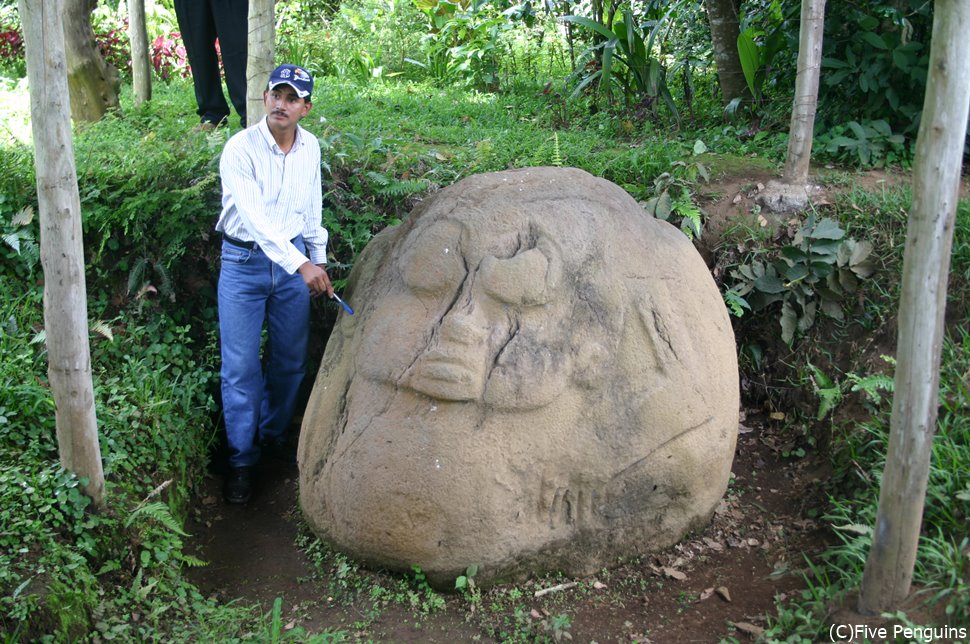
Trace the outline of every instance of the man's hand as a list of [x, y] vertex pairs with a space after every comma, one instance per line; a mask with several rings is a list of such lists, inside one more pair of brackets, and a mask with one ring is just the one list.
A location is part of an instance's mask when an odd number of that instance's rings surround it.
[[315, 265], [308, 261], [300, 266], [298, 270], [311, 293], [314, 297], [322, 295], [326, 293], [329, 297], [333, 296], [334, 291], [327, 273], [322, 265]]

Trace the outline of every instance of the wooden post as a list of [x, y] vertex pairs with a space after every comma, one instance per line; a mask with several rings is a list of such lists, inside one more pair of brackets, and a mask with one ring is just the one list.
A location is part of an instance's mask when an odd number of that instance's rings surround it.
[[791, 185], [807, 185], [808, 179], [819, 83], [824, 20], [825, 0], [802, 0], [798, 59], [794, 101], [790, 127], [787, 156], [782, 178], [783, 183]]
[[970, 38], [970, 3], [965, 0], [936, 0], [928, 79], [917, 143], [913, 174], [913, 202], [907, 229], [900, 308], [898, 318], [898, 342], [895, 390], [888, 450], [872, 544], [866, 563], [859, 599], [859, 613], [876, 614], [894, 610], [909, 596], [915, 562], [937, 416], [939, 375], [947, 283], [970, 99]]
[[49, 368], [49, 380], [55, 403], [56, 429], [61, 465], [88, 481], [84, 489], [98, 507], [103, 505], [104, 478], [97, 432], [90, 357], [86, 290], [82, 243], [81, 214], [72, 136], [63, 22], [63, 0], [18, 0], [24, 35], [31, 104], [31, 122], [33, 135], [40, 224], [40, 247], [44, 278], [44, 312]]
[[144, 0], [128, 0], [129, 36], [131, 46], [133, 87], [135, 104], [139, 105], [151, 99], [151, 68], [148, 44]]
[[[263, 106], [263, 95], [269, 75], [276, 66], [274, 62], [275, 52], [275, 0], [250, 0], [249, 11], [248, 59], [247, 66], [247, 124], [252, 125], [259, 121], [265, 114]], [[296, 63], [300, 61], [288, 61]]]

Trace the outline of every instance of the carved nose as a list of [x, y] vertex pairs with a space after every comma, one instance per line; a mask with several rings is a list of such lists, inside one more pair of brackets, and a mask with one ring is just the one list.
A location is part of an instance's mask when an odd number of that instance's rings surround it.
[[476, 316], [464, 313], [454, 313], [448, 315], [442, 322], [439, 334], [439, 345], [456, 344], [464, 346], [476, 347], [484, 345], [489, 333], [488, 326], [481, 321]]
[[455, 312], [448, 315], [442, 322], [435, 340], [426, 352], [416, 361], [409, 382], [412, 388], [431, 397], [446, 400], [478, 400], [481, 396], [484, 388], [488, 333], [489, 329], [484, 320], [473, 314]]

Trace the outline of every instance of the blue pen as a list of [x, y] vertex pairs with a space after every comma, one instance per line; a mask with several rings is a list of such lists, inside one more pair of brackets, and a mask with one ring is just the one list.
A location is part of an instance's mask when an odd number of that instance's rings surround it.
[[353, 309], [348, 305], [334, 292], [333, 297], [343, 308], [348, 314], [353, 315], [354, 313]]

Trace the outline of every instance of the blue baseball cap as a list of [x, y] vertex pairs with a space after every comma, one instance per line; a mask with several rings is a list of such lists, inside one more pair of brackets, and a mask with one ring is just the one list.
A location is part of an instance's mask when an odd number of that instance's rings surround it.
[[279, 85], [284, 84], [290, 85], [296, 92], [298, 97], [308, 100], [312, 93], [313, 87], [313, 79], [309, 72], [303, 68], [292, 64], [283, 64], [274, 69], [270, 76], [267, 89], [269, 92]]

